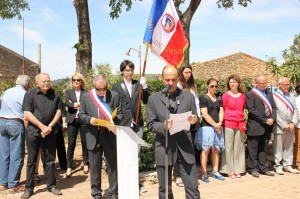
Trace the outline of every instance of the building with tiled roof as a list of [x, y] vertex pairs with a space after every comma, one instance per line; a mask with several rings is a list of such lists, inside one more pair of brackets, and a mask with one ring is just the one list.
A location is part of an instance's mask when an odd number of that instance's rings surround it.
[[273, 76], [270, 69], [267, 68], [266, 62], [262, 60], [242, 52], [237, 53], [207, 61], [203, 62], [196, 63], [192, 65], [193, 69], [193, 74], [196, 79], [206, 80], [212, 77], [218, 79], [226, 79], [229, 75], [233, 74], [237, 74], [242, 78], [246, 78], [246, 77], [250, 78], [254, 80], [255, 76], [258, 74], [264, 74], [268, 77], [269, 81], [269, 85], [276, 86], [276, 80]]

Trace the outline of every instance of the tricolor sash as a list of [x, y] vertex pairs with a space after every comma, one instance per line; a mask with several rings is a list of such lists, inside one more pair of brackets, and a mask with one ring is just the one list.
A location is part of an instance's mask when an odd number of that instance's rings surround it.
[[289, 97], [287, 97], [280, 92], [278, 91], [277, 91], [273, 93], [273, 95], [287, 106], [287, 107], [291, 112], [292, 114], [294, 111], [294, 107], [291, 102], [288, 98]]
[[95, 89], [93, 89], [89, 91], [89, 94], [93, 102], [98, 109], [99, 110], [99, 114], [102, 114], [104, 116], [105, 120], [109, 121], [113, 121], [112, 118], [112, 112], [108, 105], [103, 101], [102, 103], [100, 99], [99, 99]]
[[251, 91], [260, 99], [269, 110], [270, 114], [272, 114], [272, 107], [270, 102], [266, 95], [260, 90], [258, 88], [254, 87]]

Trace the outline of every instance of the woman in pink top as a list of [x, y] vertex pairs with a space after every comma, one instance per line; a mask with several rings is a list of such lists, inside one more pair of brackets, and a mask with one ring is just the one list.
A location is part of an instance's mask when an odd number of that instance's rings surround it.
[[245, 156], [244, 133], [246, 129], [244, 114], [244, 110], [246, 102], [246, 97], [244, 93], [245, 90], [238, 75], [233, 74], [228, 77], [226, 83], [226, 92], [222, 96], [224, 115], [225, 139], [225, 149], [222, 154], [221, 168], [220, 172], [223, 173], [228, 174], [228, 177], [232, 179], [239, 178], [242, 176], [240, 174], [245, 172]]

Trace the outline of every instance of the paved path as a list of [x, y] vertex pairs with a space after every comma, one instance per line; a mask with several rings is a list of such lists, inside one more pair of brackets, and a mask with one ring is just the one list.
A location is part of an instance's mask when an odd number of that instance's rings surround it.
[[[220, 181], [210, 178], [211, 182], [207, 183], [200, 182], [199, 188], [202, 199], [229, 199], [233, 198], [240, 199], [248, 198], [255, 199], [284, 199], [282, 198], [300, 199], [300, 174], [294, 174], [286, 173], [282, 176], [276, 175], [275, 177], [261, 176], [257, 179], [248, 174], [239, 179], [233, 179], [225, 178], [225, 181]], [[58, 198], [63, 199], [68, 198], [77, 199], [91, 199], [90, 190], [90, 183], [89, 176], [84, 174], [81, 167], [80, 154], [81, 149], [80, 145], [76, 148], [75, 157], [77, 166], [72, 177], [67, 179], [63, 171], [57, 169], [58, 177], [57, 186], [62, 189], [63, 195], [61, 196], [55, 196], [46, 191], [46, 180], [44, 175], [41, 176], [41, 181], [35, 188], [35, 195], [30, 198], [35, 199], [47, 199]], [[158, 199], [158, 189], [157, 185], [147, 181], [145, 185], [149, 192], [140, 195], [141, 199]], [[173, 183], [173, 191], [176, 199], [185, 199], [184, 188], [178, 187]], [[12, 194], [8, 194], [6, 190], [0, 193], [0, 199], [13, 198], [20, 198], [22, 193]], [[108, 185], [106, 176], [103, 183], [104, 199], [109, 198], [107, 197]], [[26, 174], [25, 170], [26, 166], [26, 160], [22, 171], [21, 180], [24, 184]], [[41, 167], [39, 172], [42, 173]]]

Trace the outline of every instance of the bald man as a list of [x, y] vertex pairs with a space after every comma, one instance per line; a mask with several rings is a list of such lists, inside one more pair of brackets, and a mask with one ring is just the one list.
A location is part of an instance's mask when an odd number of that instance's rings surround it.
[[58, 122], [61, 117], [61, 100], [59, 96], [51, 87], [51, 83], [50, 76], [45, 73], [41, 73], [36, 76], [36, 83], [37, 87], [26, 92], [23, 104], [24, 114], [24, 118], [27, 118], [29, 124], [25, 131], [25, 136], [28, 153], [27, 170], [26, 172], [27, 176], [24, 194], [21, 197], [21, 199], [28, 199], [33, 195], [34, 187], [34, 176], [36, 164], [38, 156], [38, 152], [41, 144], [45, 149], [42, 155], [43, 155], [44, 159], [43, 161], [47, 178], [47, 190], [55, 195], [62, 195], [61, 191], [56, 187], [55, 166], [57, 136], [60, 126]]
[[84, 94], [81, 101], [79, 116], [80, 120], [86, 125], [86, 141], [90, 163], [90, 168], [91, 188], [93, 199], [102, 199], [101, 178], [102, 158], [103, 152], [106, 159], [107, 165], [109, 185], [109, 195], [110, 199], [118, 199], [117, 170], [117, 161], [116, 140], [116, 136], [106, 128], [96, 126], [96, 119], [110, 120], [112, 112], [117, 108], [117, 116], [113, 120], [116, 125], [119, 124], [123, 117], [120, 97], [118, 93], [107, 89], [108, 83], [106, 77], [103, 75], [97, 75], [94, 79], [93, 83], [94, 87], [89, 92]]
[[[156, 134], [155, 143], [155, 160], [159, 184], [159, 199], [163, 199], [166, 198], [165, 175], [165, 163], [164, 159], [165, 153], [165, 134], [166, 136], [165, 128], [170, 129], [174, 122], [167, 116], [170, 114], [177, 114], [192, 111], [192, 115], [188, 119], [192, 129], [198, 121], [197, 115], [197, 111], [194, 100], [194, 96], [190, 93], [177, 88], [177, 84], [179, 80], [177, 69], [173, 66], [169, 65], [164, 67], [162, 74], [162, 78], [164, 85], [170, 87], [166, 94], [161, 91], [155, 93], [149, 97], [147, 111], [147, 128]], [[200, 199], [200, 194], [198, 188], [198, 183], [193, 144], [190, 131], [183, 130], [171, 135], [168, 134], [168, 187], [168, 198], [173, 199], [174, 197], [172, 191], [172, 170], [173, 166], [176, 162], [179, 164], [180, 172], [185, 188], [186, 199]], [[166, 95], [168, 100], [167, 115], [166, 114]]]

